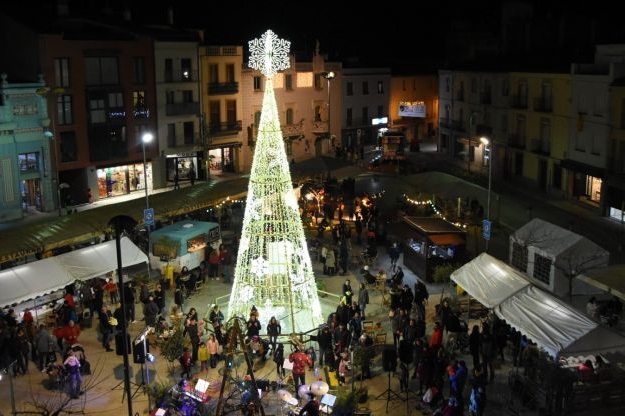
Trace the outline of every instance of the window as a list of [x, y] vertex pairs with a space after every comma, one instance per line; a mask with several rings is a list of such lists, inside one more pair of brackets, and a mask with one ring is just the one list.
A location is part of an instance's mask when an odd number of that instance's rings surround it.
[[166, 93], [166, 104], [174, 104], [175, 100], [175, 96], [174, 91], [170, 90], [167, 90]]
[[216, 100], [209, 100], [209, 128], [211, 132], [216, 132], [220, 131], [221, 122], [220, 107], [220, 101]]
[[314, 88], [318, 90], [322, 89], [322, 77], [323, 77], [320, 73], [316, 73], [314, 76]]
[[347, 108], [346, 111], [346, 118], [345, 123], [346, 121], [346, 126], [348, 127], [352, 126], [353, 122], [353, 112], [352, 108]]
[[552, 264], [551, 259], [547, 258], [536, 253], [534, 255], [534, 260], [533, 277], [538, 280], [544, 283], [548, 284], [550, 283], [551, 265]]
[[119, 120], [125, 118], [125, 111], [123, 99], [123, 94], [120, 92], [113, 92], [108, 94], [108, 100], [109, 120], [115, 119]]
[[289, 91], [292, 91], [293, 89], [293, 79], [292, 74], [285, 74], [285, 89]]
[[353, 83], [351, 82], [347, 82], [346, 85], [346, 95], [351, 96], [353, 95]]
[[521, 244], [517, 242], [513, 242], [512, 250], [512, 254], [511, 265], [515, 268], [525, 273], [527, 272], [528, 260], [528, 251], [527, 247], [526, 247]]
[[235, 73], [235, 65], [233, 64], [226, 64], [226, 82], [231, 83], [232, 83], [236, 82]]
[[116, 57], [86, 57], [85, 62], [86, 76], [85, 83], [89, 86], [114, 85], [119, 85], [118, 63]]
[[293, 141], [295, 140], [284, 140], [285, 148], [285, 149], [287, 156], [291, 156], [293, 153], [293, 149], [292, 151], [293, 145]]
[[145, 58], [143, 57], [134, 57], [134, 67], [135, 83], [138, 85], [144, 85], [145, 83]]
[[377, 90], [378, 94], [384, 94], [384, 83], [382, 81], [378, 81], [377, 86]]
[[73, 119], [72, 96], [70, 95], [58, 95], [57, 98], [57, 123], [60, 125], [66, 125], [73, 124]]
[[476, 93], [477, 91], [477, 78], [471, 78], [471, 93]]
[[504, 79], [503, 81], [502, 79], [502, 96], [506, 97], [509, 96], [510, 88], [510, 83], [508, 79]]
[[450, 92], [451, 88], [451, 79], [450, 77], [446, 77], [445, 80], [445, 92]]
[[230, 129], [234, 129], [238, 126], [237, 125], [236, 100], [226, 100], [225, 104], [226, 106], [226, 119], [228, 123]]
[[317, 105], [316, 105], [314, 109], [314, 121], [316, 122], [320, 122], [321, 120], [321, 106]]
[[94, 98], [89, 99], [89, 108], [90, 120], [91, 124], [97, 124], [106, 122], [106, 113], [105, 98]]
[[69, 58], [57, 58], [54, 60], [55, 74], [55, 82], [56, 86], [63, 87], [70, 87], [69, 64]]
[[193, 103], [193, 91], [191, 90], [183, 90], [182, 93], [183, 102], [186, 103]]
[[254, 124], [257, 128], [259, 126], [260, 122], [261, 115], [261, 111], [256, 111], [254, 114]]
[[361, 112], [362, 116], [362, 119], [360, 124], [368, 124], [369, 118], [368, 107], [363, 107]]
[[74, 131], [66, 131], [64, 132], [60, 132], [60, 158], [62, 163], [67, 162], [74, 162], [78, 160], [78, 147], [77, 142], [76, 135]]
[[133, 114], [135, 118], [142, 118], [144, 119], [149, 117], [149, 111], [146, 105], [145, 100], [145, 91], [133, 91]]
[[187, 145], [192, 145], [194, 142], [194, 124], [192, 121], [188, 121], [183, 123], [184, 144]]
[[294, 112], [292, 108], [290, 108], [286, 110], [285, 119], [286, 117], [286, 124], [288, 125], [292, 125], [293, 123], [294, 116]]
[[209, 64], [209, 83], [218, 83], [219, 81], [219, 77], [218, 64]]
[[168, 123], [167, 126], [167, 143], [168, 147], [176, 147], [176, 127], [175, 123]]
[[[148, 132], [148, 125], [136, 124], [134, 128], [134, 145], [136, 146], [137, 150], [137, 151], [141, 151], [143, 148], [143, 138], [144, 134]], [[147, 145], [146, 143], [146, 147], [147, 149]]]
[[191, 59], [187, 58], [181, 58], [180, 62], [181, 66], [181, 80], [184, 81], [192, 81], [193, 79], [192, 67], [192, 63]]
[[368, 81], [363, 81], [362, 84], [362, 93], [363, 95], [367, 95], [369, 94]]
[[377, 117], [383, 117], [384, 115], [384, 106], [382, 105], [378, 105], [377, 108]]
[[165, 82], [173, 82], [173, 60], [170, 58], [166, 58], [164, 64], [164, 78]]
[[254, 76], [253, 83], [254, 91], [261, 91], [262, 89], [262, 77], [258, 76]]
[[20, 172], [24, 173], [27, 172], [35, 172], [39, 170], [39, 163], [38, 161], [39, 157], [39, 153], [35, 152], [30, 153], [23, 153], [18, 155], [19, 165]]

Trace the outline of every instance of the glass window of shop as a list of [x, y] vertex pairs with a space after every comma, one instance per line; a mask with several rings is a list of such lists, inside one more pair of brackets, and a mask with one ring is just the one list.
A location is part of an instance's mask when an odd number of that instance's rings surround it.
[[192, 166], [195, 173], [197, 179], [198, 172], [197, 161], [197, 157], [193, 156], [177, 156], [173, 157], [168, 157], [166, 162], [167, 166], [167, 181], [173, 181], [176, 171], [180, 181], [184, 181], [189, 179], [189, 172]]
[[103, 168], [97, 170], [98, 182], [98, 194], [100, 198], [111, 197], [127, 194], [136, 191], [144, 190], [146, 185], [146, 176], [148, 189], [151, 189], [151, 162], [146, 163], [147, 171], [147, 175], [144, 174], [143, 163]]

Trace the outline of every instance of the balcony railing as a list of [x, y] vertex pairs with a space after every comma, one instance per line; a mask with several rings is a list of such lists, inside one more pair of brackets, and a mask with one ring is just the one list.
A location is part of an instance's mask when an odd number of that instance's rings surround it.
[[199, 102], [186, 102], [184, 103], [180, 103], [166, 104], [166, 115], [171, 116], [186, 115], [199, 114], [200, 111]]
[[537, 154], [549, 156], [550, 154], [550, 141], [546, 139], [545, 139], [533, 138], [535, 139], [531, 139], [531, 146], [530, 151]]
[[304, 130], [303, 123], [298, 123], [296, 124], [292, 124], [282, 125], [281, 127], [282, 133], [285, 138], [287, 137], [300, 136], [304, 134]]
[[199, 81], [198, 72], [194, 70], [186, 71], [173, 71], [164, 70], [164, 82], [171, 82], [175, 83], [186, 82], [194, 82]]
[[227, 134], [240, 131], [242, 130], [242, 120], [230, 122], [213, 123], [209, 123], [209, 130], [210, 134], [216, 135], [223, 134]]
[[460, 131], [466, 131], [466, 129], [463, 122], [459, 120], [447, 119], [441, 119], [440, 122], [440, 127], [446, 128], [451, 130]]
[[534, 99], [533, 110], [539, 112], [552, 112], [553, 110], [553, 100], [550, 98], [540, 97]]
[[234, 94], [238, 93], [239, 89], [239, 82], [232, 82], [220, 83], [208, 83], [208, 95], [229, 94]]

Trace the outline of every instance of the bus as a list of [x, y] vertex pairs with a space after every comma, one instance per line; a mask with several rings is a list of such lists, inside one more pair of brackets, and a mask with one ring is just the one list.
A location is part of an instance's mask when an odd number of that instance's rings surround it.
[[188, 220], [181, 221], [161, 228], [151, 233], [149, 237], [149, 252], [150, 264], [153, 270], [161, 270], [162, 275], [170, 277], [174, 273], [179, 273], [185, 268], [190, 272], [195, 269], [207, 270], [209, 253], [214, 249], [218, 250], [222, 243], [220, 225], [215, 222]]

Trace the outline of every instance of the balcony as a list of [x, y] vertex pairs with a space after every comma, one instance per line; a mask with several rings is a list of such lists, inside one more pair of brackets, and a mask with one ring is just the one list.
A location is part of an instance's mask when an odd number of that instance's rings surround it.
[[285, 138], [297, 136], [303, 136], [304, 132], [303, 123], [299, 123], [295, 124], [291, 124], [283, 125], [281, 127], [283, 137]]
[[184, 103], [180, 103], [166, 104], [166, 115], [169, 116], [192, 115], [200, 114], [199, 102], [186, 102]]
[[329, 129], [329, 126], [327, 121], [314, 121], [312, 127], [312, 133], [315, 134], [319, 134], [328, 133]]
[[520, 109], [527, 109], [528, 107], [528, 97], [525, 95], [512, 95], [511, 98], [510, 106], [513, 108]]
[[457, 131], [461, 131], [465, 133], [466, 129], [463, 122], [459, 120], [447, 119], [440, 119], [439, 123], [441, 128], [446, 128], [450, 130]]
[[553, 100], [550, 98], [543, 97], [539, 97], [534, 99], [533, 107], [534, 111], [541, 112], [552, 112], [553, 110]]
[[218, 83], [208, 83], [208, 95], [235, 94], [239, 92], [239, 82], [230, 82], [222, 83], [216, 82]]
[[535, 138], [530, 141], [531, 146], [530, 149], [531, 152], [536, 154], [548, 156], [550, 155], [550, 140], [544, 139]]
[[209, 123], [209, 133], [212, 135], [223, 135], [232, 134], [238, 132], [242, 130], [242, 120], [227, 122], [215, 123]]
[[521, 135], [517, 133], [512, 133], [508, 135], [507, 145], [510, 147], [520, 149], [525, 149], [526, 145], [525, 143], [526, 141], [526, 137]]
[[169, 83], [178, 83], [191, 82], [195, 82], [199, 80], [198, 73], [197, 71], [172, 71], [164, 70], [164, 82]]

